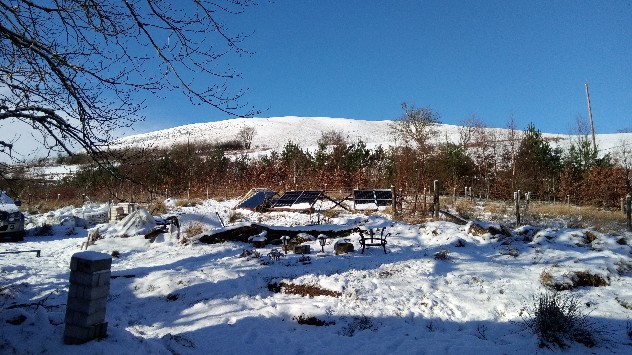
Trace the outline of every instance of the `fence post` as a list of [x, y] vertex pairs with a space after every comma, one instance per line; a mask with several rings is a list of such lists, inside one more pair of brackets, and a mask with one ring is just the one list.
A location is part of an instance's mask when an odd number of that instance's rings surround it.
[[454, 187], [453, 190], [453, 201], [455, 204], [457, 200], [456, 191], [456, 187]]
[[426, 197], [427, 192], [427, 188], [424, 187], [423, 194], [423, 204], [424, 214], [428, 213], [427, 212], [427, 195]]
[[626, 210], [627, 222], [627, 226], [629, 231], [632, 231], [632, 198], [630, 194], [629, 193], [626, 197]]
[[394, 186], [392, 185], [391, 185], [392, 203], [393, 216], [397, 216], [397, 204], [396, 191]]
[[434, 180], [433, 185], [434, 189], [433, 206], [434, 217], [437, 218], [439, 215], [439, 180]]
[[516, 221], [516, 227], [519, 227], [521, 223], [520, 220], [520, 192], [522, 191], [518, 190], [517, 192], [514, 192], [515, 207]]
[[530, 200], [530, 196], [531, 192], [527, 192], [526, 194], [525, 192], [525, 212], [528, 212]]

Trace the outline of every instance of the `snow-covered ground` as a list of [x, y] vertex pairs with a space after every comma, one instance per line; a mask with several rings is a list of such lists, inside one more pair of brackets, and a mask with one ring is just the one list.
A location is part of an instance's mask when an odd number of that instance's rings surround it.
[[[106, 315], [108, 337], [81, 345], [64, 345], [63, 338], [70, 259], [87, 237], [88, 230], [76, 225], [69, 208], [43, 216], [31, 216], [31, 229], [45, 220], [54, 225], [49, 236], [28, 235], [24, 242], [0, 244], [2, 252], [41, 250], [40, 258], [33, 253], [0, 254], [0, 354], [239, 354], [246, 353], [269, 354], [435, 354], [468, 352], [474, 354], [524, 354], [558, 352], [581, 353], [630, 353], [632, 346], [630, 317], [632, 313], [631, 247], [632, 233], [604, 234], [585, 230], [524, 227], [512, 231], [510, 236], [471, 233], [472, 228], [440, 220], [416, 226], [394, 221], [379, 214], [345, 214], [324, 218], [292, 212], [257, 213], [245, 210], [237, 211], [243, 220], [274, 226], [299, 226], [321, 221], [309, 229], [324, 230], [356, 225], [386, 226], [390, 234], [386, 255], [380, 247], [368, 247], [364, 254], [359, 253], [358, 233], [347, 236], [357, 250], [348, 254], [334, 255], [335, 238], [330, 235], [322, 257], [318, 241], [308, 241], [312, 251], [309, 264], [298, 261], [302, 256], [290, 253], [276, 261], [267, 256], [276, 245], [256, 249], [262, 257], [241, 257], [243, 250], [255, 250], [250, 244], [239, 242], [181, 244], [174, 235], [162, 235], [152, 244], [140, 234], [122, 238], [117, 235], [147, 232], [146, 225], [124, 221], [114, 226], [99, 225], [104, 236], [88, 249], [109, 254], [118, 250], [119, 257], [114, 258]], [[575, 271], [584, 271], [607, 278], [609, 286], [576, 288], [563, 292], [577, 297], [592, 326], [596, 346], [591, 348], [569, 340], [569, 349], [540, 348], [538, 338], [524, 324], [522, 315], [534, 305], [533, 297], [545, 291], [540, 281], [543, 271], [559, 282], [570, 281]], [[184, 230], [195, 223], [207, 233], [222, 229], [222, 223], [228, 223], [236, 200], [221, 202], [209, 200], [195, 207], [172, 207]], [[340, 295], [306, 297], [288, 293], [275, 293], [272, 285], [281, 283], [314, 286]], [[318, 325], [300, 324], [309, 319]]]

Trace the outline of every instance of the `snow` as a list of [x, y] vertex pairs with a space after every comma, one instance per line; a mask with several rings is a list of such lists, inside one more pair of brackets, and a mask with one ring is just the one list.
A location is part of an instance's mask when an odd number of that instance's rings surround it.
[[15, 203], [4, 191], [0, 191], [0, 211], [3, 211], [9, 213], [13, 213], [19, 211], [19, 209], [15, 204]]
[[107, 260], [111, 258], [111, 256], [107, 254], [94, 251], [84, 251], [82, 252], [78, 252], [72, 255], [75, 257], [75, 258], [92, 261]]
[[[254, 154], [260, 154], [270, 150], [281, 151], [287, 142], [291, 142], [311, 151], [315, 151], [318, 147], [317, 142], [321, 137], [323, 132], [333, 131], [340, 132], [349, 143], [355, 143], [362, 139], [369, 149], [373, 149], [380, 145], [384, 148], [402, 143], [394, 140], [390, 126], [395, 121], [389, 120], [373, 121], [343, 118], [319, 117], [304, 117], [288, 116], [286, 117], [254, 118], [239, 118], [209, 122], [192, 124], [151, 132], [127, 136], [118, 140], [112, 147], [163, 147], [190, 142], [224, 142], [238, 137], [238, 132], [245, 127], [254, 127], [256, 131], [252, 141], [252, 146]], [[615, 153], [619, 147], [632, 141], [632, 133], [615, 133], [613, 134], [596, 134], [595, 139], [602, 153]], [[459, 126], [444, 124], [439, 124], [438, 129], [439, 133], [437, 137], [440, 144], [446, 141], [459, 142]], [[543, 133], [543, 137], [550, 140], [553, 145], [558, 145], [565, 148], [569, 146], [572, 135]], [[488, 128], [505, 136], [506, 129], [500, 128]]]
[[[235, 354], [239, 353], [338, 354], [432, 354], [439, 353], [506, 354], [561, 353], [561, 349], [540, 348], [537, 336], [525, 327], [520, 313], [533, 304], [533, 297], [545, 291], [539, 280], [544, 270], [555, 279], [571, 279], [573, 271], [586, 271], [609, 278], [607, 287], [580, 287], [564, 292], [578, 297], [595, 328], [596, 348], [570, 342], [566, 353], [628, 353], [632, 342], [628, 334], [632, 312], [631, 248], [632, 232], [606, 234], [582, 229], [526, 226], [513, 230], [511, 236], [485, 234], [478, 236], [468, 233], [468, 227], [440, 220], [418, 225], [394, 221], [384, 215], [342, 214], [329, 220], [292, 211], [265, 213], [239, 210], [245, 221], [296, 228], [321, 221], [308, 227], [326, 235], [326, 230], [352, 228], [359, 225], [388, 229], [387, 255], [381, 247], [368, 247], [364, 254], [359, 253], [358, 233], [342, 238], [328, 237], [324, 256], [311, 255], [310, 263], [299, 262], [301, 255], [289, 253], [274, 261], [268, 255], [275, 245], [256, 249], [262, 256], [240, 257], [244, 250], [253, 250], [250, 244], [238, 242], [183, 244], [169, 233], [152, 243], [142, 235], [152, 223], [146, 212], [113, 225], [97, 225], [102, 237], [88, 251], [113, 255], [112, 275], [106, 313], [108, 337], [81, 345], [64, 345], [63, 335], [71, 257], [78, 252], [89, 231], [60, 223], [72, 208], [67, 208], [47, 215], [30, 216], [32, 226], [58, 219], [50, 236], [28, 235], [23, 242], [0, 244], [4, 252], [41, 250], [41, 258], [32, 253], [0, 254], [0, 347], [2, 353], [103, 354]], [[174, 207], [170, 212], [177, 215], [184, 232], [192, 224], [200, 224], [206, 233], [224, 230], [216, 213], [226, 222], [237, 200], [221, 201], [208, 200], [194, 207]], [[340, 297], [326, 296], [307, 297], [270, 291], [269, 285], [280, 282], [313, 286], [342, 293]], [[355, 253], [334, 255], [334, 244], [344, 238], [355, 244]], [[313, 317], [323, 322], [323, 326], [299, 324], [298, 320]], [[305, 243], [320, 253], [320, 243], [314, 237]], [[435, 256], [438, 252], [446, 256], [445, 261]], [[597, 239], [589, 241], [588, 232]]]

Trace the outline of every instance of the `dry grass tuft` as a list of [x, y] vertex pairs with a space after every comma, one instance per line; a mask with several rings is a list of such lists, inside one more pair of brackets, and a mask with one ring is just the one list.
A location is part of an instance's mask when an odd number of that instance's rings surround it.
[[443, 249], [434, 254], [434, 259], [436, 260], [440, 260], [444, 261], [449, 260], [449, 251], [445, 249]]
[[458, 215], [465, 219], [471, 219], [474, 217], [472, 217], [474, 212], [475, 204], [474, 202], [468, 199], [465, 199], [461, 198], [463, 199], [458, 199], [456, 203], [454, 204], [454, 208]]
[[552, 275], [549, 271], [545, 270], [540, 273], [540, 283], [551, 290], [560, 291], [568, 290], [579, 287], [600, 287], [609, 285], [609, 281], [605, 278], [599, 275], [593, 274], [587, 271], [576, 271], [565, 275], [557, 280]]
[[307, 285], [295, 284], [282, 282], [280, 283], [268, 283], [268, 289], [273, 292], [278, 293], [292, 294], [296, 295], [312, 297], [317, 296], [327, 296], [334, 297], [338, 298], [342, 296], [342, 292], [327, 290], [315, 285]]
[[577, 228], [589, 228], [605, 232], [619, 229], [623, 225], [625, 225], [625, 216], [619, 211], [611, 211], [589, 206], [581, 206], [581, 207], [563, 204], [532, 203], [528, 214], [538, 214], [545, 218], [549, 217], [554, 218], [564, 218], [570, 221], [568, 227]]
[[194, 236], [196, 236], [203, 233], [204, 231], [203, 225], [199, 222], [193, 222], [189, 224], [185, 226], [184, 225], [181, 241], [182, 244], [188, 244]]
[[197, 199], [178, 199], [176, 202], [176, 206], [179, 207], [193, 207], [200, 204], [201, 202], [201, 200]]
[[588, 320], [587, 315], [582, 311], [580, 301], [575, 297], [569, 294], [555, 293], [545, 293], [533, 298], [533, 304], [523, 309], [520, 314], [524, 321], [527, 328], [532, 330], [538, 337], [540, 341], [540, 347], [549, 347], [554, 344], [563, 349], [568, 347], [567, 341], [574, 341], [582, 344], [590, 348], [596, 345], [594, 334], [598, 332], [594, 330]]
[[543, 270], [540, 275], [539, 280], [542, 285], [548, 288], [554, 288], [554, 279], [552, 275], [549, 271], [545, 270]]
[[164, 203], [160, 201], [154, 201], [154, 202], [148, 205], [147, 208], [149, 212], [153, 215], [165, 214], [168, 212], [166, 207]]
[[291, 318], [296, 321], [298, 322], [296, 323], [303, 325], [324, 326], [334, 325], [336, 323], [333, 321], [329, 322], [321, 320], [313, 316], [309, 316], [309, 317], [304, 314], [302, 314], [299, 316]]
[[597, 287], [608, 286], [609, 282], [606, 279], [599, 275], [592, 274], [586, 271], [578, 271], [574, 272], [572, 278], [574, 287], [578, 287], [587, 286]]

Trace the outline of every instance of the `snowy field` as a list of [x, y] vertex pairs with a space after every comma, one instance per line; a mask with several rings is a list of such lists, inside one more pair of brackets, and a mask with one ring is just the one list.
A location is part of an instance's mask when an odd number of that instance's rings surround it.
[[[560, 229], [527, 226], [511, 231], [510, 236], [472, 233], [473, 228], [441, 220], [412, 226], [379, 215], [341, 214], [309, 228], [324, 230], [349, 226], [387, 227], [390, 234], [386, 255], [380, 247], [370, 247], [361, 255], [356, 232], [347, 237], [356, 247], [353, 253], [334, 255], [335, 237], [328, 238], [324, 256], [317, 255], [321, 248], [317, 240], [306, 242], [311, 246], [310, 262], [300, 262], [301, 255], [290, 253], [274, 261], [268, 255], [275, 245], [256, 249], [262, 257], [240, 257], [244, 250], [255, 250], [250, 244], [239, 242], [181, 244], [175, 235], [164, 234], [151, 243], [143, 237], [149, 227], [141, 223], [98, 227], [105, 236], [88, 249], [110, 254], [118, 250], [119, 257], [113, 258], [111, 283], [107, 307], [108, 337], [81, 345], [63, 344], [64, 320], [67, 298], [70, 258], [86, 240], [89, 231], [76, 225], [68, 208], [47, 215], [31, 216], [30, 232], [22, 243], [0, 243], [0, 252], [42, 250], [39, 258], [34, 253], [0, 254], [0, 354], [327, 354], [516, 354], [551, 353], [631, 353], [632, 280], [631, 233], [605, 234], [579, 229]], [[540, 281], [543, 273], [559, 284], [571, 284], [577, 271], [603, 277], [610, 285], [599, 287], [580, 286], [561, 293], [576, 296], [590, 324], [596, 345], [591, 347], [569, 340], [565, 349], [541, 347], [538, 337], [526, 327], [523, 319], [536, 302], [532, 299], [546, 291]], [[196, 223], [209, 233], [227, 223], [236, 201], [219, 202], [210, 200], [194, 207], [172, 207], [184, 230]], [[299, 226], [318, 222], [314, 215], [287, 212], [261, 213], [239, 210], [243, 220], [274, 226]], [[304, 296], [279, 291], [270, 286], [285, 283], [329, 291], [330, 295]], [[50, 235], [34, 236], [35, 226], [46, 221], [53, 226]]]

